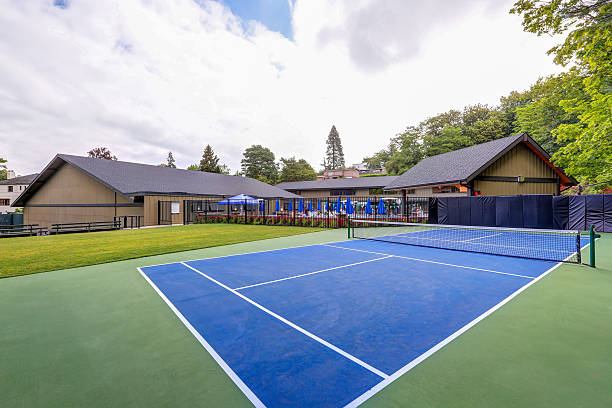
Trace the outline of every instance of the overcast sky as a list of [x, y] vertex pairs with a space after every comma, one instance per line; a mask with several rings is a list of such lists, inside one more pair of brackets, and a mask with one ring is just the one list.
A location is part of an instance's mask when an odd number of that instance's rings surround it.
[[476, 103], [498, 104], [499, 98], [513, 90], [524, 90], [539, 77], [560, 72], [546, 52], [555, 41], [523, 32], [519, 17], [507, 14], [513, 1], [455, 0], [263, 0], [243, 1], [171, 0], [0, 0], [0, 156], [9, 160], [8, 166], [20, 175], [40, 171], [56, 153], [84, 155], [93, 146], [107, 146], [121, 160], [158, 164], [164, 162], [168, 151], [172, 151], [180, 168], [199, 161], [204, 146], [210, 143], [225, 164], [237, 171], [244, 148], [262, 143], [280, 157], [306, 158], [317, 170], [324, 156], [326, 136], [334, 123], [341, 136], [347, 164], [355, 163], [386, 146], [392, 136], [434, 114]]

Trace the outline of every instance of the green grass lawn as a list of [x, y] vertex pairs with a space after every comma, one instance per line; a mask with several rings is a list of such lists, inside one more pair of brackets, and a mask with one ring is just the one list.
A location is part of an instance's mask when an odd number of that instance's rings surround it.
[[127, 230], [32, 237], [20, 237], [0, 239], [0, 278], [97, 264], [181, 251], [226, 245], [250, 241], [280, 237], [312, 232], [317, 230], [303, 227], [217, 224], [194, 225]]
[[[157, 407], [188, 406], [248, 407], [250, 402], [136, 270], [139, 266], [343, 240], [346, 232], [340, 229], [208, 248], [0, 280], [0, 407]], [[605, 234], [598, 242], [598, 269], [575, 265], [562, 265], [366, 402], [364, 407], [612, 407], [612, 355], [610, 351], [612, 335], [612, 234]]]

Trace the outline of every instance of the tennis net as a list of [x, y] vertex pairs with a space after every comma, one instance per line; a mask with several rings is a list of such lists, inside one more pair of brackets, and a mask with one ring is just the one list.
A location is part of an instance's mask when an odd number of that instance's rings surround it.
[[350, 223], [350, 233], [353, 238], [365, 239], [410, 245], [515, 257], [561, 262], [581, 263], [581, 251], [580, 232], [572, 230], [546, 230], [515, 228], [421, 224], [352, 219]]

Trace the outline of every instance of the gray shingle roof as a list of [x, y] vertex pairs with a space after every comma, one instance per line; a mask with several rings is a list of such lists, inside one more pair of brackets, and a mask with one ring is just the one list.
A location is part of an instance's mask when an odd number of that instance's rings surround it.
[[547, 153], [540, 148], [526, 133], [522, 133], [446, 153], [424, 159], [385, 187], [386, 189], [403, 188], [454, 183], [470, 180], [482, 171], [502, 154], [522, 141], [527, 141], [548, 158]]
[[20, 176], [5, 180], [0, 181], [0, 185], [28, 185], [38, 176], [38, 172], [33, 174], [26, 175], [24, 176]]
[[376, 177], [369, 177], [347, 178], [308, 181], [286, 182], [277, 184], [276, 187], [288, 190], [316, 190], [339, 189], [362, 188], [383, 188], [397, 178], [397, 176], [380, 176]]
[[49, 177], [64, 163], [68, 163], [80, 169], [108, 187], [125, 196], [146, 195], [180, 195], [203, 196], [232, 196], [243, 193], [258, 198], [294, 198], [299, 197], [294, 194], [251, 178], [171, 168], [127, 162], [92, 158], [62, 154], [58, 154], [40, 174], [38, 178], [18, 197], [14, 204], [22, 206]]

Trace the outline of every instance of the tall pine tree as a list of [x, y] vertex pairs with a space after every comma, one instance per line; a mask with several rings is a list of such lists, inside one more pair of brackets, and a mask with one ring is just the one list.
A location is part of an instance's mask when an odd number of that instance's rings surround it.
[[343, 169], [345, 166], [345, 161], [341, 142], [339, 134], [334, 124], [331, 129], [326, 142], [327, 148], [326, 153], [326, 157], [324, 162], [324, 166], [329, 169]]
[[219, 164], [219, 158], [214, 152], [211, 146], [207, 145], [204, 150], [201, 160], [199, 164], [199, 170], [204, 172], [221, 173], [221, 167]]
[[171, 168], [176, 168], [175, 161], [175, 160], [171, 151], [169, 151], [167, 158], [167, 163], [163, 164], [162, 164], [159, 166]]

